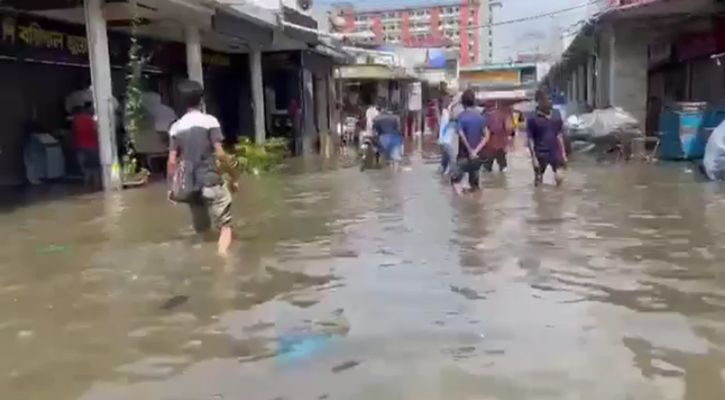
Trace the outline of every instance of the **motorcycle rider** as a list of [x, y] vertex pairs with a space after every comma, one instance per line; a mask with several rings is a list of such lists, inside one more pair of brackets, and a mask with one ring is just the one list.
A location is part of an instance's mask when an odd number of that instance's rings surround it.
[[380, 147], [386, 160], [392, 167], [394, 171], [398, 171], [402, 157], [403, 146], [402, 129], [400, 118], [395, 112], [391, 106], [384, 104], [382, 111], [375, 119], [373, 123], [373, 127], [378, 136]]

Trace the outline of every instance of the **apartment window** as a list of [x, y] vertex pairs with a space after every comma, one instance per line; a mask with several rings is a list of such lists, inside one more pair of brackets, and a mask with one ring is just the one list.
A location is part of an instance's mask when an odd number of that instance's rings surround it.
[[459, 7], [455, 7], [454, 9], [454, 13], [458, 13], [460, 10], [460, 8]]
[[430, 15], [430, 11], [431, 10], [427, 9], [424, 11], [424, 15], [428, 16]]

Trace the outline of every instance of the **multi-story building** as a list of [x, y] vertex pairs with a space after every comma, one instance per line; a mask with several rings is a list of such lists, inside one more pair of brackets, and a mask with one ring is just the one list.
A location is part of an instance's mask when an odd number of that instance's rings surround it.
[[442, 47], [459, 49], [460, 65], [467, 65], [489, 63], [493, 56], [493, 33], [492, 28], [494, 7], [499, 6], [500, 2], [492, 0], [446, 0], [438, 4], [401, 8], [356, 10], [350, 3], [340, 3], [333, 8], [331, 29], [343, 33], [356, 34], [357, 44], [372, 46], [387, 44], [399, 45], [405, 47]]

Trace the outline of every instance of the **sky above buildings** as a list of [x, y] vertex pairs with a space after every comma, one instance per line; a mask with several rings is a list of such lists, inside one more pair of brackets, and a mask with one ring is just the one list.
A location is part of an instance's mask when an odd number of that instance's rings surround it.
[[[570, 28], [586, 16], [586, 6], [578, 9], [559, 14], [555, 16], [514, 24], [494, 27], [494, 61], [504, 61], [520, 52], [547, 52], [553, 45], [552, 41], [558, 41], [560, 32]], [[494, 22], [498, 22], [548, 13], [572, 7], [583, 5], [592, 0], [500, 0], [503, 6], [495, 11]], [[436, 4], [448, 0], [347, 0], [360, 9], [369, 9], [412, 6]], [[315, 7], [324, 8], [340, 1], [338, 0], [315, 0]]]

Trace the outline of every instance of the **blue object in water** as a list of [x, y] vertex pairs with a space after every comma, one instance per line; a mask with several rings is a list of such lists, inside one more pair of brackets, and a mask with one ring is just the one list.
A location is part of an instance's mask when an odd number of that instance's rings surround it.
[[703, 129], [704, 116], [705, 114], [703, 110], [691, 108], [680, 110], [665, 110], [662, 114], [660, 126], [662, 130], [661, 147], [661, 158], [668, 160], [686, 160], [699, 159], [703, 157], [708, 137], [707, 133]]
[[329, 345], [330, 336], [324, 334], [304, 333], [293, 333], [284, 335], [278, 337], [278, 355], [277, 360], [282, 363], [290, 363], [306, 359], [321, 351]]

